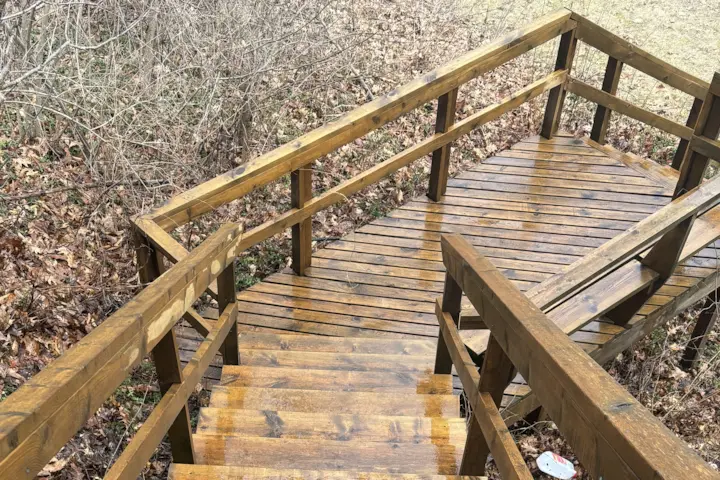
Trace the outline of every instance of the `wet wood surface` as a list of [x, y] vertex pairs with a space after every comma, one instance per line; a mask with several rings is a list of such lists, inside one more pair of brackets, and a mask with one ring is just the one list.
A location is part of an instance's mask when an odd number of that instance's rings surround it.
[[[274, 274], [238, 295], [239, 331], [272, 333], [292, 338], [284, 352], [253, 353], [249, 358], [257, 366], [275, 366], [312, 369], [315, 360], [329, 366], [342, 367], [342, 355], [322, 355], [324, 337], [344, 337], [344, 353], [434, 355], [438, 328], [434, 313], [434, 300], [442, 295], [444, 272], [440, 250], [441, 233], [460, 232], [523, 292], [541, 284], [672, 201], [673, 174], [670, 168], [649, 166], [646, 161], [583, 138], [575, 138], [563, 132], [549, 141], [534, 135], [448, 181], [446, 195], [438, 202], [419, 196], [396, 210], [315, 251], [305, 277], [294, 275], [292, 270]], [[618, 343], [618, 338], [649, 316], [658, 318], [717, 270], [717, 252], [712, 244], [679, 266], [667, 283], [650, 299], [628, 326], [621, 327], [592, 319], [587, 310], [579, 309], [578, 330], [570, 336], [587, 352], [596, 351], [608, 342]], [[187, 327], [179, 333], [183, 359], [188, 358], [200, 339]], [[488, 335], [482, 331], [461, 331], [466, 343], [479, 352], [484, 350]], [[503, 398], [503, 407], [519, 398], [523, 382], [519, 377]], [[205, 379], [207, 386], [221, 379], [219, 357]], [[390, 351], [373, 344], [373, 339], [393, 339], [398, 341]], [[424, 367], [398, 362], [398, 367], [422, 375]], [[279, 378], [280, 373], [271, 380], [299, 385], [300, 379]], [[389, 389], [402, 387], [396, 380], [389, 380]], [[327, 380], [340, 387], [343, 381], [338, 377]], [[312, 356], [295, 355], [291, 352], [311, 352]], [[461, 389], [457, 377], [454, 382], [456, 394]]]

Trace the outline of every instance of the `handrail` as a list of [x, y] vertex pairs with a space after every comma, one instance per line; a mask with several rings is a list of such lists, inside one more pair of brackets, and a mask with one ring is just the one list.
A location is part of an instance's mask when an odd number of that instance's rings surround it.
[[[5, 478], [33, 478], [57, 452], [83, 425], [141, 361], [144, 356], [169, 342], [175, 348], [173, 326], [214, 279], [223, 276], [225, 288], [234, 291], [233, 263], [240, 229], [237, 225], [228, 224], [221, 227], [200, 246], [162, 275], [63, 355], [42, 370], [0, 404], [0, 470]], [[222, 316], [212, 329], [189, 365], [171, 381], [160, 403], [148, 420], [158, 421], [145, 424], [133, 442], [139, 441], [148, 448], [126, 450], [121, 459], [133, 468], [124, 469], [119, 477], [136, 478], [172, 423], [178, 419], [181, 425], [184, 419], [178, 416], [203, 373], [223, 342], [235, 344], [235, 358], [225, 358], [231, 363], [237, 364], [237, 339], [227, 334], [236, 330], [237, 310], [233, 302], [226, 307], [221, 305]], [[177, 359], [177, 350], [163, 352], [162, 363]], [[174, 454], [182, 447], [170, 437]], [[111, 478], [119, 471], [113, 467]], [[165, 379], [160, 378], [162, 388]]]
[[244, 195], [254, 189], [293, 171], [422, 105], [544, 43], [573, 28], [576, 22], [570, 20], [571, 11], [561, 9], [542, 17], [523, 28], [519, 29], [488, 45], [472, 51], [370, 102], [359, 107], [333, 122], [318, 128], [290, 142], [247, 163], [179, 195], [151, 213], [149, 217], [165, 229], [175, 228], [212, 209]]
[[[438, 320], [441, 326], [435, 373], [449, 373], [450, 366], [454, 365], [475, 407], [459, 475], [482, 475], [487, 454], [492, 451], [502, 475], [507, 478], [528, 478], [517, 464], [507, 460], [518, 457], [513, 451], [516, 447], [507, 443], [504, 426], [487, 423], [487, 417], [494, 418], [504, 390], [513, 377], [513, 366], [520, 373], [592, 477], [609, 479], [670, 478], [718, 479], [717, 473], [636, 400], [561, 330], [532, 302], [468, 242], [455, 233], [441, 237], [443, 260], [447, 270], [446, 283], [442, 306], [438, 306]], [[449, 312], [459, 307], [464, 292], [490, 330], [491, 335], [480, 375], [473, 373], [475, 366], [462, 355], [465, 350], [457, 330], [457, 320]], [[489, 394], [495, 402], [481, 402]]]

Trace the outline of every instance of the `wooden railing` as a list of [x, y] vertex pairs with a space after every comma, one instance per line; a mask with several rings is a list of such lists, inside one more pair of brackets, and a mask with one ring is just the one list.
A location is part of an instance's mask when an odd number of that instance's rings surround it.
[[[152, 353], [158, 377], [162, 398], [119, 458], [105, 476], [111, 479], [136, 479], [164, 437], [168, 432], [173, 458], [179, 462], [193, 463], [192, 435], [187, 401], [218, 351], [222, 352], [225, 363], [238, 365], [237, 309], [233, 268], [240, 229], [236, 224], [226, 224], [171, 269], [161, 274], [157, 257], [144, 255], [140, 266], [146, 279], [158, 278], [61, 357], [48, 366], [0, 404], [0, 477], [10, 479], [33, 478], [109, 397], [147, 354]], [[219, 319], [208, 331], [192, 360], [182, 369], [173, 327], [214, 279], [219, 287]]]
[[[541, 134], [549, 139], [558, 128], [566, 94], [570, 92], [598, 103], [591, 140], [603, 144], [611, 112], [621, 113], [676, 135], [681, 139], [673, 165], [682, 170], [676, 196], [691, 190], [700, 183], [709, 158], [720, 159], [720, 142], [716, 141], [720, 116], [720, 73], [710, 84], [678, 69], [625, 41], [570, 10], [561, 9], [484, 47], [470, 52], [377, 99], [354, 110], [337, 120], [173, 198], [169, 202], [137, 220], [136, 224], [143, 235], [144, 248], [161, 253], [172, 262], [176, 262], [189, 252], [167, 232], [287, 174], [291, 176], [291, 210], [251, 230], [244, 235], [240, 246], [243, 250], [288, 228], [292, 228], [292, 266], [296, 273], [302, 275], [311, 262], [311, 220], [313, 215], [427, 155], [433, 154], [427, 195], [437, 202], [446, 191], [452, 141], [549, 90]], [[311, 163], [328, 153], [435, 99], [438, 100], [435, 134], [320, 195], [313, 196]], [[459, 88], [465, 83], [558, 36], [560, 40], [555, 71], [506, 98], [456, 123], [455, 108]], [[632, 105], [615, 96], [623, 63], [628, 65], [692, 96], [695, 102], [686, 126]], [[609, 54], [609, 59], [602, 91], [570, 76], [578, 40]], [[202, 332], [201, 318], [191, 310], [186, 318]], [[625, 312], [616, 313], [618, 324], [626, 320], [632, 308], [625, 308]], [[668, 267], [653, 264], [654, 268], [665, 271]], [[216, 289], [211, 285], [210, 293], [216, 295]], [[692, 226], [693, 218], [683, 228]]]
[[[449, 374], [454, 364], [472, 409], [472, 418], [459, 475], [483, 475], [490, 452], [502, 478], [533, 479], [499, 412], [503, 392], [518, 371], [525, 379], [550, 418], [554, 421], [591, 478], [606, 479], [667, 478], [718, 479], [718, 474], [692, 450], [665, 427], [577, 345], [547, 316], [469, 243], [461, 235], [443, 235], [441, 240], [443, 261], [447, 271], [443, 299], [435, 306], [441, 331], [436, 358], [435, 374]], [[457, 322], [463, 293], [467, 296], [491, 333], [480, 374], [472, 361], [458, 332]]]
[[[135, 220], [138, 262], [142, 280], [150, 286], [86, 338], [0, 404], [0, 471], [14, 478], [32, 478], [112, 392], [146, 353], [152, 352], [164, 398], [107, 476], [133, 478], [168, 430], [175, 461], [192, 462], [192, 448], [186, 404], [192, 386], [206, 368], [210, 358], [220, 349], [226, 363], [238, 363], [231, 261], [248, 248], [291, 227], [292, 231], [292, 266], [300, 276], [311, 263], [311, 216], [427, 155], [433, 155], [428, 196], [439, 201], [446, 189], [452, 142], [543, 93], [549, 92], [541, 134], [549, 138], [557, 130], [566, 94], [571, 92], [599, 103], [592, 138], [602, 144], [611, 110], [628, 115], [672, 132], [682, 138], [674, 163], [681, 171], [677, 196], [698, 186], [709, 157], [720, 159], [720, 143], [716, 141], [720, 112], [720, 74], [710, 84], [678, 70], [564, 8], [479, 49], [470, 52], [354, 110], [335, 121], [171, 199], [168, 203]], [[324, 155], [437, 98], [438, 106], [435, 134], [321, 194], [313, 196], [311, 163]], [[226, 226], [190, 253], [168, 232], [289, 173], [291, 177], [291, 210], [242, 234], [236, 226]], [[554, 71], [500, 101], [456, 123], [455, 108], [459, 88], [467, 82], [557, 37], [561, 37]], [[695, 97], [689, 121], [684, 126], [628, 104], [614, 96], [623, 62]], [[611, 55], [602, 91], [570, 77], [578, 39]], [[651, 253], [646, 256], [647, 267], [659, 273], [652, 285], [659, 286], [667, 269], [691, 249], [684, 243], [696, 215], [682, 216], [681, 222], [669, 224], [660, 243], [678, 254], [667, 265]], [[182, 317], [206, 338], [193, 361], [181, 371], [172, 326]], [[221, 319], [213, 326], [192, 308], [193, 302], [206, 290], [220, 302]], [[615, 316], [621, 324], [638, 299]], [[177, 265], [163, 273], [164, 258]], [[695, 234], [693, 242], [713, 239]]]

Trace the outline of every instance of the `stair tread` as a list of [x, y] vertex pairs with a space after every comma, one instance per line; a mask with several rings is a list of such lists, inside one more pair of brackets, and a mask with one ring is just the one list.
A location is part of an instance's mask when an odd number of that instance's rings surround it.
[[317, 369], [255, 366], [237, 366], [228, 365], [223, 367], [220, 385], [234, 387], [278, 388], [335, 391], [396, 392], [430, 394], [453, 394], [452, 375], [436, 375], [431, 372], [362, 371], [348, 370], [321, 370]]
[[260, 410], [201, 408], [198, 419], [197, 433], [204, 434], [275, 438], [318, 439], [342, 441], [450, 444], [462, 449], [466, 438], [466, 423], [464, 418], [432, 418], [405, 416], [371, 415], [296, 412]]
[[263, 468], [241, 466], [172, 464], [169, 471], [168, 480], [227, 480], [234, 479], [252, 480], [269, 479], [278, 480], [282, 479], [299, 480], [487, 480], [487, 477], [479, 477], [448, 475], [390, 474], [350, 471], [310, 470]]
[[448, 417], [459, 417], [459, 397], [454, 395], [443, 395], [361, 392], [333, 392], [313, 390], [235, 387], [215, 386], [213, 390], [209, 407], [260, 410], [278, 410], [282, 411], [369, 414], [402, 415], [433, 417], [443, 416]]
[[240, 365], [253, 366], [303, 368], [327, 370], [387, 371], [433, 372], [434, 356], [370, 354], [323, 352], [305, 352], [282, 350], [266, 350], [254, 349], [240, 352]]
[[347, 337], [335, 337], [312, 335], [261, 333], [242, 333], [239, 339], [239, 345], [241, 352], [254, 349], [267, 350], [302, 351], [346, 353], [401, 355], [427, 355], [434, 356], [436, 348], [436, 339], [394, 339]]
[[215, 465], [238, 465], [254, 467], [268, 467], [284, 469], [323, 470], [348, 470], [387, 473], [413, 473], [454, 475], [460, 465], [463, 449], [449, 444], [425, 444], [370, 442], [349, 442], [329, 440], [246, 437], [194, 434], [193, 439], [196, 463]]

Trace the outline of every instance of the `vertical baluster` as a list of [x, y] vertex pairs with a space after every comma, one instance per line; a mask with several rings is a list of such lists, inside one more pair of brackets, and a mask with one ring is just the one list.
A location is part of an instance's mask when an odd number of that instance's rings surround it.
[[[598, 104], [593, 123], [590, 138], [595, 141], [601, 144], [605, 144], [605, 138], [607, 129], [611, 116], [612, 110], [602, 105]], [[623, 64], [611, 55], [608, 59], [602, 86], [602, 90], [614, 95], [616, 94], [619, 82]]]
[[[450, 274], [446, 272], [444, 291], [442, 299], [442, 311], [449, 313], [452, 317], [456, 325], [458, 325], [461, 308], [462, 295], [462, 291], [460, 286]], [[449, 353], [447, 345], [440, 331], [438, 339], [434, 372], [436, 374], [450, 374], [452, 370], [452, 360]]]
[[[556, 133], [559, 126], [562, 110], [566, 94], [566, 89], [564, 84], [551, 89], [548, 95], [548, 99], [541, 131], [542, 136], [549, 139]], [[577, 40], [574, 29], [565, 33], [561, 36], [555, 68], [555, 70], [566, 69], [570, 74], [577, 44]]]
[[[217, 279], [218, 287], [218, 309], [221, 314], [229, 304], [236, 302], [236, 296], [234, 266], [234, 262], [228, 265], [220, 274]], [[226, 365], [239, 365], [239, 353], [238, 338], [237, 321], [231, 327], [229, 332], [220, 350], [223, 357], [223, 363]]]
[[[309, 217], [297, 224], [292, 226], [292, 268], [297, 275], [305, 275], [305, 269], [311, 265], [312, 241], [312, 218]], [[302, 208], [308, 200], [312, 199], [312, 171], [309, 164], [291, 173], [291, 208]]]
[[[434, 201], [439, 201], [446, 192], [449, 171], [449, 167], [451, 148], [451, 143], [433, 151], [432, 158], [429, 186], [427, 196]], [[458, 87], [439, 97], [435, 130], [436, 133], [445, 133], [455, 122], [456, 105], [458, 92]]]
[[[671, 230], [664, 234], [643, 259], [642, 263], [660, 275], [650, 288], [637, 293], [604, 315], [618, 325], [625, 325], [644, 304], [665, 282], [673, 273], [677, 266], [682, 251], [695, 220], [696, 214], [679, 223]], [[704, 101], [693, 134], [715, 139], [720, 131], [720, 72], [716, 72]], [[698, 186], [702, 181], [709, 162], [709, 158], [693, 150], [691, 142], [680, 167], [679, 177], [675, 190], [674, 199]]]
[[[689, 144], [688, 140], [681, 139], [677, 148], [671, 164], [672, 168], [679, 170], [683, 159], [687, 151], [688, 144]], [[702, 99], [695, 98], [692, 105], [688, 118], [685, 125], [694, 129], [701, 109], [702, 109], [703, 101]]]
[[[515, 369], [511, 361], [493, 335], [490, 335], [482, 366], [478, 388], [479, 393], [489, 393], [499, 410], [505, 388], [510, 384], [515, 373]], [[481, 476], [485, 474], [485, 465], [490, 452], [490, 448], [477, 421], [474, 418], [470, 425], [462, 460], [459, 475], [474, 476]]]
[[[172, 385], [182, 383], [182, 369], [179, 357], [179, 351], [174, 329], [173, 328], [161, 339], [152, 351], [152, 355], [158, 379], [161, 394], [164, 395]], [[190, 464], [194, 463], [194, 455], [192, 439], [192, 431], [187, 403], [180, 412], [168, 431], [168, 436], [171, 446], [173, 462]], [[163, 269], [161, 256], [142, 233], [136, 228], [135, 233], [137, 259], [140, 281], [145, 285], [151, 282], [161, 275]]]

